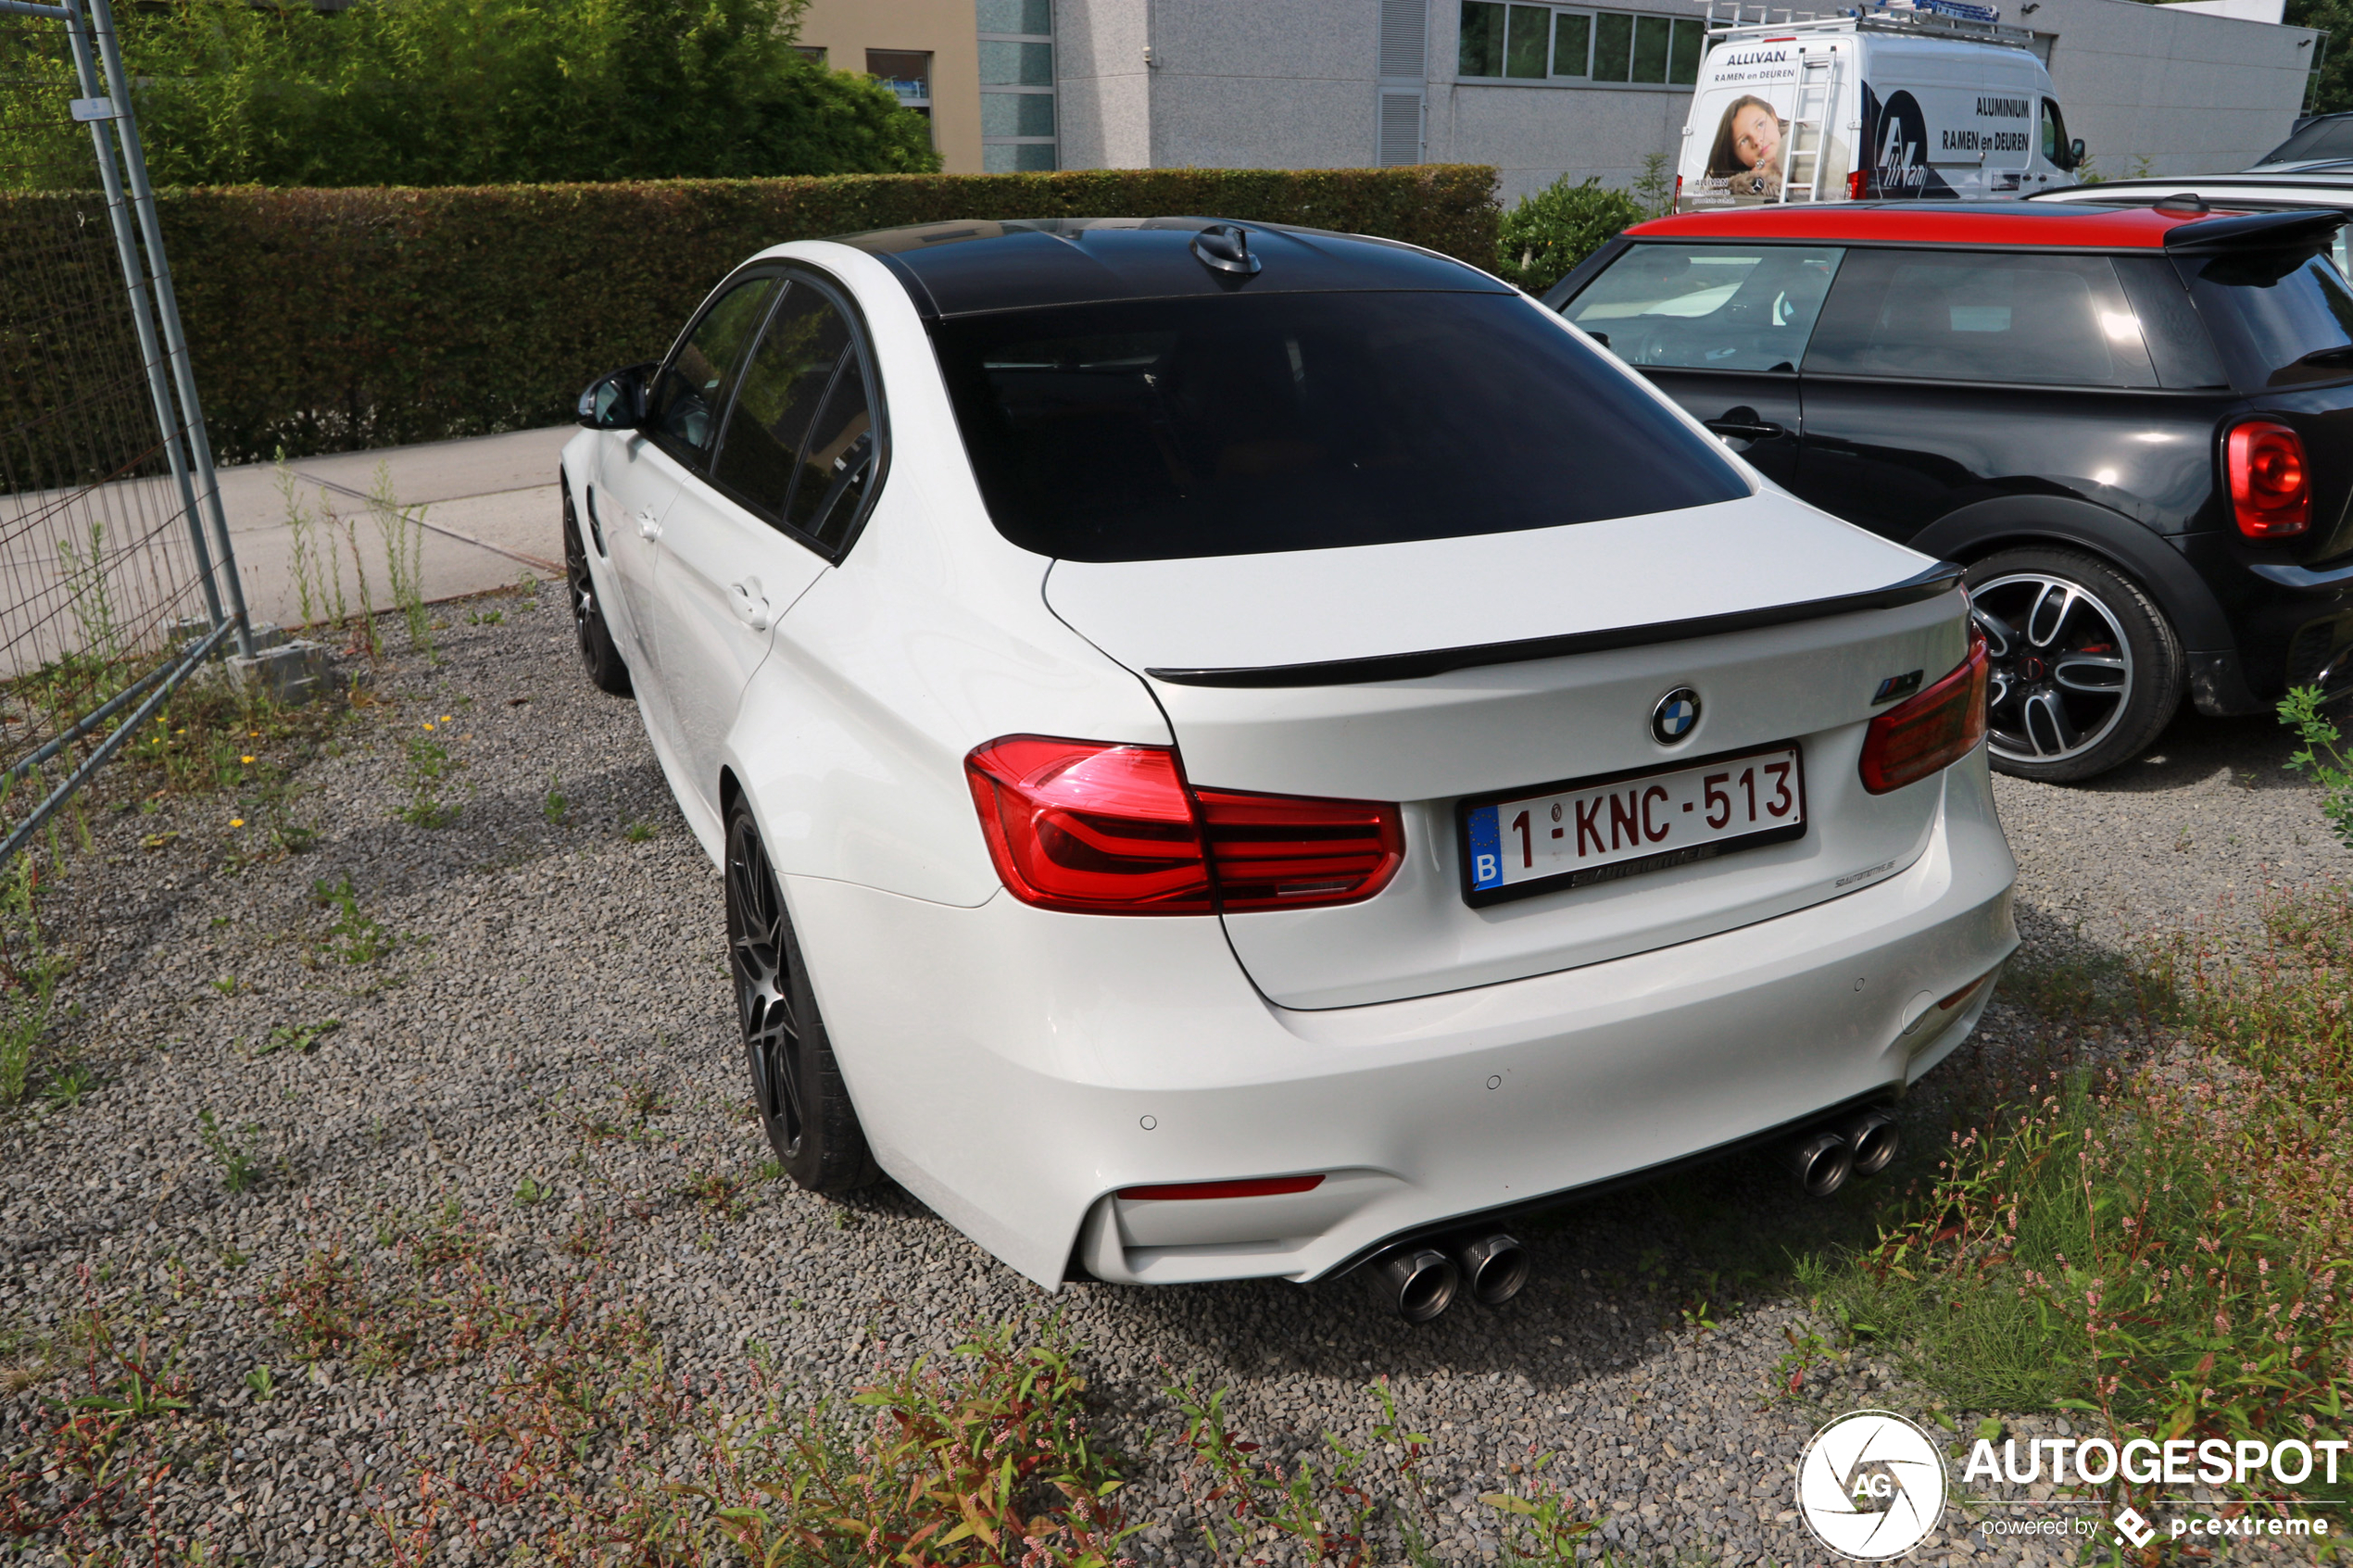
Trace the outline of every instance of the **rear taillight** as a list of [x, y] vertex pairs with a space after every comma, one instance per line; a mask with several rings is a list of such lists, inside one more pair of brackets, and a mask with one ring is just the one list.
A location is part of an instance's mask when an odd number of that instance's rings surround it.
[[2236, 523], [2242, 533], [2250, 539], [2266, 540], [2302, 534], [2310, 525], [2311, 505], [2309, 474], [2300, 436], [2290, 427], [2271, 421], [2251, 421], [2233, 427], [2227, 437], [2227, 470]]
[[1171, 748], [1013, 735], [976, 748], [966, 759], [967, 776], [995, 868], [1008, 889], [1027, 904], [1066, 911], [1126, 914], [1182, 914], [1330, 906], [1372, 897], [1391, 879], [1403, 859], [1402, 816], [1396, 805], [1189, 789]]
[[1858, 765], [1864, 788], [1871, 794], [1884, 794], [1933, 774], [1961, 759], [1983, 738], [1987, 722], [1988, 651], [1982, 633], [1972, 624], [1968, 653], [1961, 664], [1929, 688], [1869, 721]]
[[1864, 200], [1870, 193], [1870, 175], [1868, 169], [1859, 169], [1850, 172], [1847, 178], [1847, 190], [1849, 200]]

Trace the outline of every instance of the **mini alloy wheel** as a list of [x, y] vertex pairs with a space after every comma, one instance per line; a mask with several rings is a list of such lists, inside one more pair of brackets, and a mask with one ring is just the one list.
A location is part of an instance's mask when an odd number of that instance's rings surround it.
[[2069, 551], [2036, 548], [2007, 551], [1974, 565], [1969, 572], [1973, 619], [1986, 638], [1990, 659], [1988, 741], [1994, 765], [2004, 771], [2045, 782], [2068, 782], [2105, 771], [2144, 750], [2179, 707], [2183, 660], [2170, 625], [2136, 584], [2096, 558]]
[[567, 589], [582, 665], [594, 684], [610, 695], [625, 696], [632, 692], [630, 673], [610, 633], [598, 598], [569, 483], [562, 489], [562, 516]]
[[878, 1175], [838, 1069], [778, 886], [751, 812], [738, 800], [729, 810], [724, 887], [730, 964], [755, 1104], [776, 1158], [799, 1185], [820, 1192], [840, 1192], [867, 1184]]

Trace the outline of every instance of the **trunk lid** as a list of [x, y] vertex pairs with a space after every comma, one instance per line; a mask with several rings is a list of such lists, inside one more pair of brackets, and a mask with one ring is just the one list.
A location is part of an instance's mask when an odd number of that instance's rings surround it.
[[[1856, 764], [1881, 683], [1917, 671], [1931, 684], [1963, 659], [1968, 631], [1955, 577], [1917, 554], [1770, 492], [1720, 505], [1543, 530], [1371, 546], [1174, 560], [1054, 563], [1045, 595], [1057, 615], [1148, 683], [1167, 715], [1189, 778], [1199, 787], [1392, 801], [1405, 809], [1407, 861], [1380, 895], [1352, 906], [1226, 915], [1233, 950], [1264, 994], [1290, 1008], [1345, 1007], [1488, 985], [1684, 942], [1798, 909], [1897, 873], [1925, 848], [1943, 792], [1937, 776], [1877, 797], [1862, 791]], [[1616, 880], [1470, 906], [1456, 809], [1465, 798], [1648, 769], [1677, 770], [1721, 754], [1792, 741], [1802, 748], [1806, 822], [1803, 837]], [[1666, 694], [1683, 686], [1698, 694], [1701, 718], [1689, 735], [1670, 746], [1653, 738], [1651, 714]]]

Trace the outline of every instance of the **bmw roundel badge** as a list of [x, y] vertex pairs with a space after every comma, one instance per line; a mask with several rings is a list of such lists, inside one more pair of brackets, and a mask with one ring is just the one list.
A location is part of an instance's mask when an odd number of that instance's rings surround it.
[[1664, 746], [1678, 744], [1692, 734], [1701, 717], [1701, 703], [1698, 694], [1691, 687], [1678, 687], [1662, 696], [1655, 707], [1651, 719], [1651, 730], [1655, 739]]

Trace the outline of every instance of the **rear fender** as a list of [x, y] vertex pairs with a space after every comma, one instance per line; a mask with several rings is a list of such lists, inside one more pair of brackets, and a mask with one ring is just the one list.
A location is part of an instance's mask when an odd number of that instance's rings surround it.
[[2171, 542], [2139, 522], [2092, 503], [2064, 496], [2022, 495], [1992, 498], [1957, 509], [1928, 526], [1908, 542], [1916, 551], [1965, 563], [2006, 547], [2041, 544], [2080, 548], [2108, 560], [2146, 589], [2173, 625], [2184, 648], [2194, 653], [2233, 648], [2235, 639], [2221, 607], [2198, 573]]

